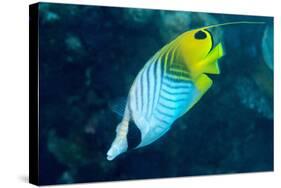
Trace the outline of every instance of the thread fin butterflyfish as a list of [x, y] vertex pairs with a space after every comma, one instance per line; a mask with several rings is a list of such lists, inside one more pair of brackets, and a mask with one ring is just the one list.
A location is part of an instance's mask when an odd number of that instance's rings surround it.
[[[220, 42], [213, 48], [214, 44], [212, 34], [207, 29], [237, 24], [261, 24], [264, 22], [255, 22], [241, 21], [239, 22], [231, 22], [207, 26], [191, 30], [183, 33], [163, 47], [151, 57], [137, 75], [130, 89], [126, 103], [122, 109], [123, 117], [116, 129], [116, 135], [107, 154], [107, 159], [112, 160], [119, 155], [127, 151], [130, 144], [129, 134], [130, 136], [133, 130], [138, 130], [140, 135], [137, 143], [133, 144], [136, 149], [150, 144], [166, 133], [171, 127], [174, 121], [190, 110], [212, 86], [213, 82], [211, 78], [206, 74], [220, 74], [219, 60], [224, 54], [222, 43]], [[120, 108], [116, 107], [116, 111], [120, 113]], [[134, 123], [134, 128], [130, 125]]]

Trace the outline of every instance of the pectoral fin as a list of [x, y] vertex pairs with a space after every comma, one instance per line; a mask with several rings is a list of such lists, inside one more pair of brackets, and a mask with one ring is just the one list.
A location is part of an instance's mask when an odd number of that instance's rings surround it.
[[109, 104], [111, 110], [119, 116], [122, 117], [124, 116], [124, 113], [126, 108], [127, 102], [127, 98], [125, 97], [121, 97], [119, 98], [113, 102]]

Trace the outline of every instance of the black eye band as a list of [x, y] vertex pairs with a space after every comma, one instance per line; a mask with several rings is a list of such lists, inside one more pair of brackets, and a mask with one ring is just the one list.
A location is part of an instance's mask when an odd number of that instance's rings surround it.
[[207, 37], [206, 33], [200, 30], [201, 31], [196, 32], [194, 36], [195, 38], [196, 39], [201, 40], [206, 38]]
[[128, 150], [132, 149], [138, 146], [141, 142], [141, 133], [137, 126], [132, 122], [131, 123], [130, 121], [129, 126], [127, 137], [128, 146]]

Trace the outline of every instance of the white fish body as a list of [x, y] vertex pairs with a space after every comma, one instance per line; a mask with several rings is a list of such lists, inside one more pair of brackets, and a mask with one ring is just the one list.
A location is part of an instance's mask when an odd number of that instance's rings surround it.
[[176, 79], [173, 79], [173, 75], [164, 71], [164, 64], [165, 57], [159, 58], [158, 59], [156, 54], [156, 58], [152, 58], [144, 67], [140, 72], [137, 77], [131, 88], [127, 105], [133, 120], [141, 132], [141, 143], [136, 147], [142, 147], [148, 145], [156, 140], [169, 130], [174, 121], [182, 115], [192, 104], [198, 93], [192, 80], [180, 81]]
[[[116, 136], [107, 154], [107, 159], [112, 160], [117, 156], [128, 150], [128, 145], [127, 136], [130, 129], [130, 122], [133, 121], [141, 133], [141, 141], [135, 148], [142, 147], [152, 143], [168, 131], [173, 123], [177, 119], [190, 109], [212, 85], [212, 81], [205, 73], [219, 74], [217, 60], [221, 57], [223, 53], [221, 44], [219, 44], [212, 50], [212, 38], [210, 32], [203, 30], [195, 30], [182, 35], [184, 37], [179, 37], [165, 46], [160, 50], [149, 60], [138, 74], [130, 89], [122, 121], [117, 127], [116, 132]], [[187, 45], [186, 41], [191, 41], [192, 48]], [[188, 52], [187, 54], [183, 52]]]

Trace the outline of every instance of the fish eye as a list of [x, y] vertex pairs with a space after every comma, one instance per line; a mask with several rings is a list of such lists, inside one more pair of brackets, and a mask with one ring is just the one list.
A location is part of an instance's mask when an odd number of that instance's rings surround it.
[[194, 36], [195, 39], [201, 40], [206, 38], [207, 37], [206, 33], [200, 30], [201, 31], [196, 32]]

